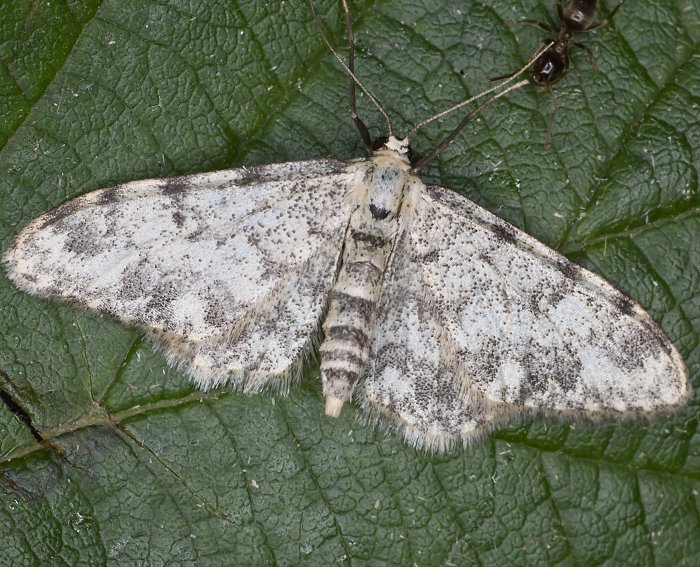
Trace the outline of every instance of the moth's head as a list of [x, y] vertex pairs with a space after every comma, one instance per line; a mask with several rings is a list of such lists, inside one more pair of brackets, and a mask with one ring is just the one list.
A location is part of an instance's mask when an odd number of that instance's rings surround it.
[[395, 136], [391, 135], [389, 136], [383, 136], [374, 140], [372, 147], [373, 152], [388, 151], [406, 158], [404, 159], [409, 163], [411, 162], [413, 155], [412, 148], [410, 147], [408, 138], [398, 139]]

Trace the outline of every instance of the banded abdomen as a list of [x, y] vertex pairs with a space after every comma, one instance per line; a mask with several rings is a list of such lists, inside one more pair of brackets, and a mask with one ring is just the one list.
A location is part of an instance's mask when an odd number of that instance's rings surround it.
[[362, 374], [367, 360], [372, 332], [372, 324], [387, 262], [393, 243], [393, 239], [360, 231], [350, 228], [345, 244], [342, 266], [331, 292], [329, 310], [323, 326], [325, 337], [321, 350], [321, 369], [324, 395], [327, 399], [326, 413], [335, 416], [339, 414], [344, 402], [350, 399], [353, 388]]
[[353, 389], [362, 376], [370, 349], [375, 312], [380, 295], [385, 272], [402, 223], [399, 214], [411, 176], [408, 172], [408, 161], [402, 156], [390, 150], [381, 150], [374, 157], [357, 165], [357, 183], [352, 196], [357, 207], [350, 220], [339, 273], [330, 295], [329, 310], [323, 325], [325, 336], [321, 349], [321, 369], [324, 395], [326, 399], [326, 414], [338, 417], [344, 403], [351, 399]]

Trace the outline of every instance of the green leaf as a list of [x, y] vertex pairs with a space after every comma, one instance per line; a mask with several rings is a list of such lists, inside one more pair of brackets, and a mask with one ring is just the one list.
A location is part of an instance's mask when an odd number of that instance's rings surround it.
[[[539, 419], [519, 422], [464, 450], [434, 458], [408, 448], [395, 434], [366, 427], [349, 406], [338, 420], [324, 418], [317, 366], [310, 364], [303, 383], [286, 397], [196, 391], [136, 334], [116, 323], [25, 295], [0, 280], [0, 459], [0, 562], [4, 565], [324, 565], [340, 563], [383, 565], [697, 565], [700, 561], [700, 440], [697, 401], [675, 415], [645, 423], [567, 425]], [[322, 42], [306, 2], [243, 0], [145, 2], [96, 1], [34, 2], [3, 0], [0, 32], [0, 246], [31, 219], [76, 195], [128, 180], [322, 156], [361, 156], [362, 146], [348, 113], [345, 75]], [[696, 0], [657, 2], [627, 2], [609, 25], [577, 37], [591, 48], [595, 69], [582, 50], [572, 49], [572, 69], [555, 89], [559, 107], [550, 148], [543, 145], [552, 103], [546, 93], [529, 86], [492, 105], [428, 168], [424, 178], [459, 191], [608, 279], [647, 308], [678, 347], [697, 387], [700, 364], [700, 212], [698, 192], [700, 157], [700, 3]], [[558, 24], [554, 2], [508, 1], [355, 1], [359, 77], [386, 107], [399, 130], [486, 87], [486, 78], [520, 68], [545, 35], [539, 27], [506, 23], [526, 16]], [[339, 2], [318, 0], [317, 7], [335, 45], [344, 50]], [[428, 128], [416, 139], [414, 150], [424, 154], [461, 119], [456, 116]], [[360, 112], [377, 136], [384, 128], [380, 115], [360, 96]]]

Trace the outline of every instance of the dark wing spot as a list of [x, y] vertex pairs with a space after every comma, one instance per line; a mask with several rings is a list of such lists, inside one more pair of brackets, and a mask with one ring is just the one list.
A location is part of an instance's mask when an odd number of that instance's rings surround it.
[[74, 199], [65, 203], [44, 215], [40, 228], [44, 229], [53, 224], [60, 226], [63, 219], [71, 215], [80, 209], [79, 200]]
[[440, 258], [440, 254], [439, 250], [435, 249], [427, 253], [417, 256], [421, 263], [432, 263], [437, 262]]
[[122, 187], [121, 185], [117, 185], [100, 191], [99, 196], [96, 202], [97, 205], [109, 205], [113, 204], [117, 202], [121, 199]]
[[23, 279], [36, 284], [38, 281], [38, 276], [35, 275], [27, 272], [26, 272], [21, 275]]
[[85, 254], [93, 250], [100, 243], [94, 242], [95, 238], [91, 230], [91, 223], [87, 221], [83, 220], [70, 226], [70, 230], [66, 232], [64, 246], [66, 250], [78, 255]]
[[582, 269], [581, 267], [574, 263], [566, 259], [562, 258], [557, 261], [555, 265], [558, 270], [567, 278], [573, 280], [577, 280]]
[[568, 368], [566, 365], [561, 365], [561, 369], [556, 365], [553, 373], [552, 374], [552, 379], [563, 391], [568, 392], [573, 391], [577, 386], [579, 378], [581, 363], [576, 359], [570, 359], [572, 363]]
[[200, 227], [186, 235], [186, 239], [190, 242], [199, 242], [201, 238], [201, 236], [204, 232], [205, 229], [202, 227]]
[[187, 191], [191, 184], [188, 176], [178, 176], [165, 179], [161, 186], [163, 195], [168, 196], [174, 196]]
[[239, 179], [235, 181], [237, 186], [244, 186], [257, 183], [261, 180], [260, 168], [255, 166], [244, 168], [244, 175]]
[[542, 290], [543, 294], [547, 296], [547, 301], [552, 307], [556, 307], [564, 299], [574, 294], [575, 288], [575, 283], [570, 280], [565, 280], [559, 287]]
[[528, 306], [529, 310], [533, 315], [537, 316], [541, 315], [541, 311], [540, 304], [544, 295], [544, 293], [541, 289], [537, 289], [532, 292], [528, 299]]
[[493, 258], [491, 254], [487, 252], [480, 252], [478, 255], [478, 260], [485, 264], [489, 265], [493, 265]]
[[174, 223], [178, 228], [182, 228], [184, 225], [186, 220], [184, 215], [179, 211], [175, 211], [172, 215], [172, 219]]
[[612, 302], [616, 309], [618, 309], [622, 314], [627, 315], [631, 315], [633, 311], [634, 307], [634, 302], [628, 297], [621, 293], [617, 293], [615, 297], [613, 297]]
[[511, 244], [515, 244], [516, 240], [515, 229], [505, 224], [496, 223], [492, 223], [489, 227], [496, 237], [500, 240]]
[[494, 380], [497, 375], [502, 362], [501, 346], [496, 338], [492, 337], [487, 339], [481, 351], [474, 358], [468, 350], [459, 350], [458, 358], [462, 360], [469, 360], [473, 359], [473, 367], [472, 372], [477, 373], [476, 376], [481, 376], [485, 382], [490, 382]]
[[206, 306], [206, 310], [204, 318], [206, 323], [213, 328], [219, 329], [226, 328], [227, 322], [227, 316], [228, 306], [225, 300], [222, 300], [218, 294], [212, 292], [211, 290], [216, 289], [220, 284], [217, 282], [206, 290], [207, 291], [199, 295], [203, 299]]
[[532, 346], [541, 351], [536, 354], [532, 352], [527, 355], [524, 361], [526, 376], [523, 382], [520, 394], [522, 401], [530, 400], [534, 396], [538, 403], [543, 404], [539, 396], [548, 391], [551, 383], [555, 383], [561, 391], [568, 392], [572, 391], [577, 387], [581, 370], [581, 362], [575, 352], [565, 346], [548, 348]]
[[657, 357], [662, 350], [668, 357], [672, 357], [673, 348], [668, 338], [662, 329], [649, 317], [645, 317], [638, 320], [641, 325], [643, 330], [639, 334], [639, 341], [638, 339], [639, 348], [640, 356], [650, 356]]

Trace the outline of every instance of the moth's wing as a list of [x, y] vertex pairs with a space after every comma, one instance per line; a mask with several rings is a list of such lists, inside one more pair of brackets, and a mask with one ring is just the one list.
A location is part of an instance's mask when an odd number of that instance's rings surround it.
[[[337, 269], [342, 238], [337, 238], [319, 246], [305, 263], [285, 276], [274, 289], [249, 310], [232, 326], [197, 340], [189, 339], [177, 334], [157, 329], [145, 329], [146, 334], [171, 363], [189, 374], [200, 387], [205, 389], [224, 383], [242, 388], [248, 392], [256, 392], [268, 386], [285, 392], [290, 382], [299, 378], [305, 357], [311, 353], [318, 337], [320, 322]], [[336, 237], [341, 237], [344, 231], [340, 230]]]
[[456, 361], [465, 372], [465, 387], [478, 389], [489, 402], [507, 404], [510, 409], [632, 413], [644, 413], [676, 407], [686, 401], [690, 393], [689, 375], [676, 349], [648, 314], [638, 305], [601, 278], [571, 262], [543, 244], [450, 190], [434, 186], [427, 188], [408, 227], [413, 258], [435, 310], [455, 350]]
[[[239, 383], [246, 370], [282, 375], [308, 342], [316, 330], [335, 271], [349, 214], [345, 196], [351, 179], [345, 163], [334, 160], [317, 160], [238, 169], [167, 179], [137, 181], [91, 193], [68, 202], [32, 222], [18, 235], [3, 256], [9, 276], [19, 287], [35, 295], [68, 301], [115, 318], [145, 331], [173, 362], [180, 363], [203, 387], [227, 380]], [[280, 340], [282, 330], [288, 340]], [[263, 353], [263, 345], [272, 347]]]
[[397, 243], [385, 275], [375, 319], [369, 357], [364, 376], [356, 388], [356, 399], [370, 420], [381, 422], [397, 429], [414, 446], [433, 452], [440, 452], [450, 449], [459, 441], [466, 443], [489, 429], [491, 418], [483, 398], [477, 390], [464, 387], [447, 330], [426, 298], [426, 290], [416, 266], [409, 235], [405, 232]]

